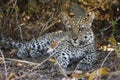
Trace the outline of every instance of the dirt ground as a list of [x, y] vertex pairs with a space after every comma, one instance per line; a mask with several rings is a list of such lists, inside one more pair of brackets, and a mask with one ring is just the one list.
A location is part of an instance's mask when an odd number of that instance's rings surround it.
[[[55, 63], [50, 61], [51, 60], [47, 60], [48, 56], [47, 55], [41, 58], [42, 59], [38, 59], [36, 60], [31, 58], [27, 58], [23, 60], [16, 58], [17, 59], [9, 58], [5, 58], [6, 69], [5, 71], [5, 66], [3, 61], [1, 60], [3, 59], [0, 59], [1, 63], [0, 64], [0, 80], [5, 80], [6, 78], [6, 72], [5, 72], [7, 69], [7, 80], [74, 80], [74, 77], [76, 78], [75, 80], [86, 80], [90, 77], [83, 74], [88, 73], [89, 73], [89, 74], [94, 71], [98, 69], [100, 69], [101, 65], [103, 66], [101, 67], [106, 67], [110, 69], [110, 72], [113, 72], [118, 70], [119, 68], [120, 59], [118, 57], [117, 59], [114, 51], [111, 52], [111, 53], [107, 51], [98, 51], [98, 52], [100, 56], [97, 61], [97, 62], [92, 69], [91, 69], [87, 71], [85, 71], [79, 70], [76, 72], [74, 72], [73, 72], [77, 63], [75, 63], [75, 62], [70, 65], [69, 65], [67, 73], [68, 78], [65, 77], [63, 73], [60, 72], [58, 67], [54, 65], [56, 64]], [[109, 75], [104, 76], [106, 77], [101, 77], [100, 80], [107, 80], [107, 79]], [[83, 75], [77, 78], [74, 76], [72, 75], [75, 74]], [[107, 59], [106, 56], [107, 56], [108, 56]], [[79, 72], [81, 73], [77, 73], [78, 72]], [[8, 53], [7, 51], [6, 53]], [[106, 59], [105, 61], [105, 57]]]

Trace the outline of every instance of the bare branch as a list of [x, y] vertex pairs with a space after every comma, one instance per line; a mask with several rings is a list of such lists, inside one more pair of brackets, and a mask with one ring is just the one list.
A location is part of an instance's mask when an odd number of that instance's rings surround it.
[[0, 53], [2, 57], [3, 62], [4, 64], [5, 74], [6, 80], [7, 78], [7, 74], [8, 76], [7, 69], [5, 59], [2, 51], [1, 50], [0, 48]]
[[102, 68], [105, 62], [109, 56], [113, 51], [110, 51], [104, 59], [100, 67], [101, 68]]

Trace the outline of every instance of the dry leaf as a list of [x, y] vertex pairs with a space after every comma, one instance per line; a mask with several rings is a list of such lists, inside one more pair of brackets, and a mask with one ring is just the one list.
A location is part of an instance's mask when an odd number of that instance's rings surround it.
[[117, 42], [115, 38], [113, 37], [115, 36], [110, 36], [112, 37], [109, 37], [108, 41], [115, 46], [116, 46]]
[[88, 80], [93, 80], [98, 77], [101, 76], [108, 74], [109, 70], [109, 68], [105, 67], [104, 68], [100, 68], [97, 70], [93, 71], [90, 75]]
[[72, 76], [72, 80], [76, 80], [81, 79], [87, 77], [87, 75], [85, 74], [83, 74], [83, 72], [78, 70], [76, 71], [73, 73], [72, 72], [71, 78]]
[[52, 62], [55, 63], [56, 63], [56, 59], [51, 58], [51, 59], [48, 60]]
[[55, 41], [53, 42], [52, 43], [52, 48], [53, 48], [58, 44], [59, 44], [60, 41]]
[[15, 80], [16, 76], [17, 77], [15, 73], [10, 73], [10, 74], [7, 79], [8, 80]]
[[23, 64], [18, 62], [16, 65], [18, 67], [22, 67], [23, 65]]
[[8, 53], [11, 55], [14, 55], [16, 53], [16, 49], [10, 49], [12, 50]]
[[2, 58], [1, 60], [0, 58], [0, 64], [4, 63], [3, 62]]

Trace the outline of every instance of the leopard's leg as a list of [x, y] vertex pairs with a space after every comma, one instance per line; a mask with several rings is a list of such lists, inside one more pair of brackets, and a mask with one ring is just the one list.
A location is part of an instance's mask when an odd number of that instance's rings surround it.
[[44, 52], [39, 50], [30, 50], [29, 54], [32, 58], [36, 60], [37, 59], [43, 54], [44, 54]]
[[97, 57], [96, 52], [92, 52], [94, 53], [91, 53], [87, 55], [81, 60], [79, 62], [76, 68], [77, 69], [84, 70], [82, 71], [87, 70], [88, 70], [92, 68], [95, 63], [97, 59]]
[[67, 70], [68, 65], [70, 62], [70, 56], [69, 56], [67, 52], [66, 54], [66, 52], [61, 50], [61, 52], [56, 50], [55, 51], [54, 49], [53, 54], [56, 54], [54, 56], [56, 60], [57, 65], [60, 71], [64, 71], [62, 72], [66, 73], [66, 68]]
[[67, 56], [69, 55], [64, 54], [63, 56], [63, 52], [61, 55], [57, 57], [57, 61], [59, 66], [60, 66], [65, 72], [69, 63], [69, 58]]

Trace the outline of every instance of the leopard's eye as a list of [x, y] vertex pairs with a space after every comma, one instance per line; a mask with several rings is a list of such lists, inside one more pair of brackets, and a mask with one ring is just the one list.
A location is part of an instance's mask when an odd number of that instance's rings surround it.
[[87, 17], [83, 18], [86, 20], [87, 20]]
[[91, 16], [89, 15], [91, 14], [87, 14], [87, 17]]

